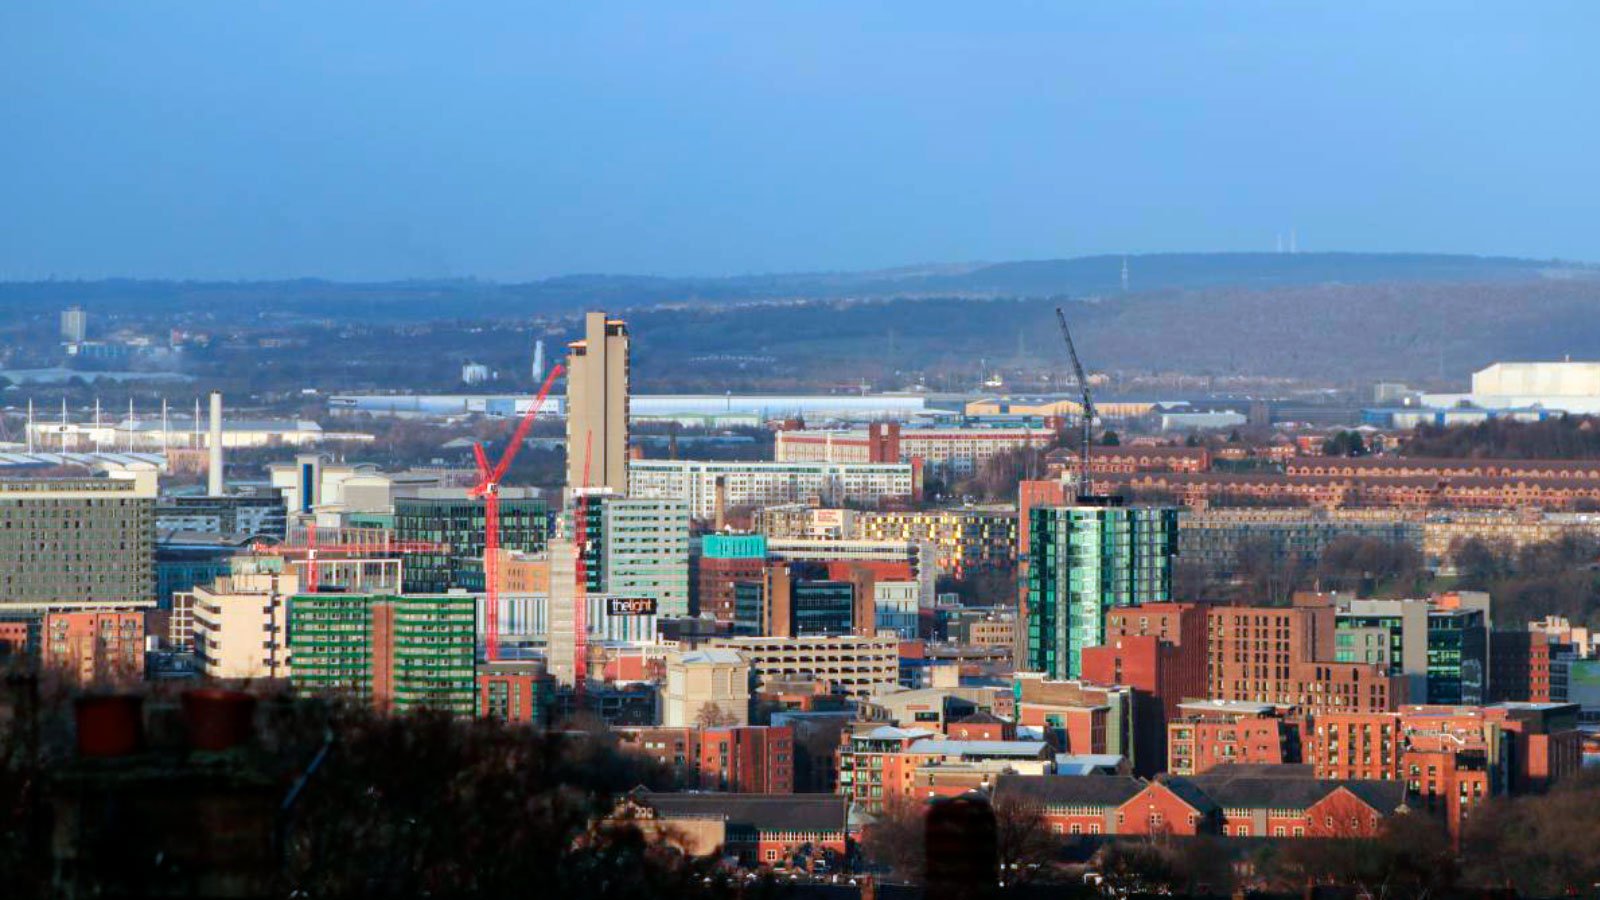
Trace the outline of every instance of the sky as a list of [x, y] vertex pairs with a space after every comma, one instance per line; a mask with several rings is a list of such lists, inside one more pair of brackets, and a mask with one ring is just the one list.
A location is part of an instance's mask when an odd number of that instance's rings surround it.
[[1595, 113], [1600, 76], [1600, 2], [1570, 2], [1089, 2], [554, 2], [54, 1], [0, 5], [0, 280], [51, 278], [330, 279], [473, 278], [513, 281], [576, 273], [719, 275], [868, 269], [941, 262], [1056, 258], [1099, 253], [1272, 250], [1293, 229], [1299, 250], [1456, 252], [1600, 261], [1600, 116]]

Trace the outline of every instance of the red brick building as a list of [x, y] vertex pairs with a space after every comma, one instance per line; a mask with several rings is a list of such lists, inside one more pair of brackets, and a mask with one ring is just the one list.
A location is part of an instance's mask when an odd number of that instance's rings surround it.
[[553, 706], [555, 682], [540, 663], [516, 661], [498, 661], [479, 664], [476, 677], [478, 699], [477, 712], [479, 717], [495, 718], [514, 723], [548, 724]]
[[1315, 718], [1304, 756], [1318, 777], [1379, 779], [1402, 782], [1424, 807], [1444, 817], [1451, 834], [1459, 836], [1463, 822], [1477, 806], [1492, 796], [1545, 790], [1552, 783], [1577, 772], [1581, 765], [1581, 734], [1577, 729], [1577, 706], [1572, 704], [1503, 703], [1486, 707], [1409, 706], [1392, 713], [1325, 713]]
[[106, 683], [120, 684], [142, 682], [144, 675], [145, 613], [141, 610], [77, 610], [46, 613], [42, 622], [39, 647], [41, 668], [45, 671], [57, 673], [69, 681], [79, 684]]
[[1454, 460], [1434, 465], [1418, 465], [1427, 461], [1392, 458], [1348, 458], [1318, 457], [1292, 462], [1285, 473], [1266, 472], [1158, 471], [1108, 472], [1097, 480], [1096, 488], [1196, 507], [1246, 505], [1279, 506], [1490, 509], [1533, 507], [1550, 510], [1589, 508], [1600, 502], [1600, 467], [1593, 463], [1489, 460]]
[[690, 856], [705, 857], [715, 854], [736, 857], [742, 865], [754, 867], [782, 866], [816, 871], [821, 862], [834, 872], [840, 870], [856, 837], [849, 822], [849, 803], [846, 797], [828, 794], [780, 794], [655, 793], [639, 789], [623, 798], [610, 817], [612, 821], [626, 821], [640, 828], [646, 835], [661, 836]]
[[1197, 701], [1180, 705], [1179, 715], [1167, 723], [1167, 770], [1174, 775], [1198, 775], [1224, 765], [1279, 765], [1299, 762], [1299, 724], [1286, 717], [1281, 709], [1272, 705], [1221, 701]]
[[701, 789], [736, 793], [785, 794], [794, 792], [794, 733], [792, 727], [732, 726], [711, 728], [681, 727], [624, 728], [616, 730], [624, 749], [644, 754], [679, 772], [684, 781]]
[[[1124, 446], [1092, 446], [1089, 462], [1091, 475], [1144, 472], [1205, 472], [1210, 470], [1212, 460], [1210, 451], [1204, 447], [1172, 446], [1154, 446], [1131, 444]], [[1047, 469], [1052, 476], [1075, 475], [1081, 464], [1078, 450], [1063, 447], [1046, 455]]]
[[1170, 776], [1151, 781], [1129, 776], [1004, 776], [996, 783], [995, 798], [1012, 798], [1041, 806], [1043, 819], [1053, 834], [1091, 836], [1191, 836], [1207, 834], [1241, 838], [1356, 838], [1376, 835], [1384, 819], [1405, 807], [1405, 788], [1394, 782], [1320, 780], [1302, 775], [1297, 767], [1283, 767], [1295, 771], [1266, 776], [1253, 769], [1188, 777]]
[[1106, 644], [1082, 650], [1083, 679], [1094, 683], [1127, 685], [1135, 690], [1135, 741], [1140, 774], [1149, 775], [1166, 769], [1166, 726], [1183, 700], [1207, 697], [1207, 618], [1204, 608], [1194, 604], [1164, 603], [1130, 607], [1114, 607], [1106, 612]]
[[698, 604], [698, 614], [707, 616], [724, 625], [731, 626], [735, 617], [735, 583], [743, 581], [760, 581], [767, 561], [761, 557], [727, 558], [705, 557], [696, 553], [692, 558], [691, 588]]
[[1491, 632], [1490, 671], [1488, 694], [1491, 700], [1540, 703], [1552, 702], [1551, 662], [1553, 646], [1545, 633], [1521, 630], [1513, 631], [1497, 631]]
[[1390, 711], [1404, 700], [1404, 681], [1390, 675], [1379, 665], [1334, 662], [1335, 607], [1326, 595], [1296, 595], [1294, 607], [1212, 607], [1208, 609], [1208, 662], [1211, 698], [1296, 707], [1304, 713]]
[[1135, 767], [1143, 765], [1137, 754], [1135, 723], [1136, 691], [1124, 685], [1105, 685], [1079, 681], [1053, 681], [1035, 673], [1018, 673], [1016, 681], [1019, 693], [1015, 713], [1017, 725], [1038, 727], [1058, 752], [1066, 754], [1119, 754], [1127, 757]]

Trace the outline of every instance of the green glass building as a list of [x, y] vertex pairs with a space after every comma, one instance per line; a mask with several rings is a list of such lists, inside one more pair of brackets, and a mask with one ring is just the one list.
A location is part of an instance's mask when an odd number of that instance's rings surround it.
[[1112, 607], [1171, 601], [1172, 563], [1177, 552], [1178, 510], [1164, 507], [1124, 507], [1109, 499], [1106, 503], [1030, 509], [1026, 669], [1062, 680], [1081, 677], [1081, 649], [1103, 644], [1105, 612]]
[[[454, 498], [395, 498], [394, 535], [401, 542], [428, 542], [449, 548], [438, 552], [405, 554], [403, 570], [403, 590], [407, 593], [438, 594], [457, 588], [477, 592], [485, 590], [483, 563], [485, 524], [485, 501], [464, 497]], [[511, 496], [515, 489], [503, 489], [500, 504], [500, 545], [508, 551], [532, 553], [543, 552], [550, 534], [551, 515], [543, 499]]]
[[296, 690], [310, 694], [337, 694], [396, 713], [428, 706], [470, 716], [476, 709], [476, 599], [467, 593], [438, 595], [392, 595], [321, 592], [294, 596], [289, 603], [288, 628], [292, 683]]
[[1351, 600], [1336, 618], [1335, 661], [1378, 664], [1386, 667], [1390, 675], [1406, 678], [1409, 702], [1448, 705], [1483, 703], [1486, 698], [1488, 661], [1488, 631], [1486, 608], [1438, 609], [1426, 600], [1356, 600]]

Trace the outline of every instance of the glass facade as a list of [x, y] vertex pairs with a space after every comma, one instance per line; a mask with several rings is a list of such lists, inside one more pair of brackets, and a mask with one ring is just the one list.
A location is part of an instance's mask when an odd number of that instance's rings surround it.
[[1429, 702], [1437, 704], [1479, 704], [1484, 702], [1487, 658], [1487, 635], [1482, 612], [1477, 610], [1431, 611], [1428, 617], [1427, 686]]
[[1030, 563], [1028, 575], [1028, 670], [1043, 672], [1053, 678], [1078, 678], [1081, 672], [1081, 649], [1104, 643], [1104, 612], [1113, 607], [1171, 600], [1172, 561], [1177, 552], [1178, 512], [1172, 507], [1081, 506], [1037, 507], [1030, 511]]
[[[441, 593], [455, 588], [480, 592], [485, 589], [483, 563], [485, 524], [485, 503], [474, 499], [396, 498], [394, 527], [396, 540], [426, 542], [448, 547], [438, 552], [409, 553], [404, 556], [403, 589], [406, 593]], [[551, 515], [542, 499], [503, 497], [500, 501], [500, 545], [508, 551], [534, 553], [544, 551], [551, 527]]]

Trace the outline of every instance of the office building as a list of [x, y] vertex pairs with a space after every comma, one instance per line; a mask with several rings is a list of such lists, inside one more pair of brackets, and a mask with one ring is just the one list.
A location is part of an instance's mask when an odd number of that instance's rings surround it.
[[1031, 510], [1027, 608], [1028, 630], [1026, 669], [1064, 679], [1080, 677], [1082, 649], [1104, 644], [1105, 614], [1110, 608], [1170, 601], [1173, 558], [1177, 550], [1177, 510], [1170, 508], [1105, 505], [1038, 507]]
[[630, 490], [628, 469], [630, 372], [628, 327], [622, 320], [610, 318], [600, 312], [590, 312], [584, 318], [585, 338], [569, 344], [567, 368], [567, 484], [569, 489], [594, 489], [624, 496]]
[[688, 616], [690, 610], [689, 569], [689, 515], [685, 501], [661, 498], [630, 498], [602, 495], [591, 497], [585, 505], [587, 517], [585, 572], [589, 592], [654, 599], [658, 614], [670, 617]]
[[154, 541], [155, 471], [121, 473], [129, 477], [0, 480], [0, 606], [15, 604], [46, 604], [56, 606], [79, 604], [148, 605], [155, 601]]
[[628, 464], [630, 496], [688, 500], [691, 516], [708, 521], [715, 517], [720, 481], [725, 509], [752, 508], [800, 502], [821, 506], [836, 506], [851, 503], [874, 505], [887, 501], [905, 502], [921, 495], [920, 477], [915, 466], [905, 463], [868, 463], [634, 460]]
[[310, 694], [332, 694], [371, 704], [379, 710], [401, 712], [428, 706], [470, 716], [477, 710], [475, 598], [465, 592], [441, 595], [381, 595], [332, 592], [296, 595], [290, 599], [288, 624], [292, 683], [297, 691]]
[[[874, 617], [872, 635], [891, 635], [908, 640], [915, 639], [919, 632], [919, 607], [920, 585], [912, 581], [873, 581], [872, 586], [872, 596]], [[1009, 647], [1014, 631], [1014, 622], [1004, 623], [1004, 643]], [[986, 644], [995, 643], [981, 638], [973, 643]]]
[[228, 575], [236, 557], [250, 552], [250, 545], [256, 539], [247, 535], [181, 531], [160, 533], [155, 544], [156, 603], [159, 607], [165, 609], [170, 607], [176, 594], [188, 592]]
[[[453, 497], [407, 497], [394, 499], [394, 535], [397, 541], [432, 543], [440, 549], [407, 555], [403, 572], [405, 593], [442, 593], [456, 588], [479, 593], [485, 590], [483, 561], [485, 533], [485, 503], [480, 499], [468, 498], [464, 491]], [[500, 504], [500, 547], [508, 553], [534, 554], [545, 550], [552, 518], [543, 500], [522, 489], [502, 488]]]
[[[1550, 636], [1540, 631], [1496, 630], [1491, 633], [1489, 697], [1493, 701], [1548, 703], [1556, 696], [1555, 677], [1562, 667], [1559, 659], [1560, 649], [1568, 645], [1553, 643]], [[1565, 696], [1567, 686], [1563, 683], [1559, 694]]]
[[698, 550], [691, 552], [691, 612], [724, 624], [731, 624], [735, 617], [735, 582], [759, 579], [766, 564], [767, 544], [765, 535], [714, 534], [705, 536], [697, 542]]
[[798, 563], [819, 563], [834, 567], [861, 567], [883, 580], [913, 580], [919, 585], [919, 604], [924, 608], [932, 606], [937, 595], [938, 568], [935, 562], [933, 548], [926, 544], [901, 541], [876, 541], [860, 539], [808, 538], [769, 538], [767, 544], [768, 553], [771, 558]]
[[1128, 686], [1092, 684], [1084, 681], [1051, 679], [1040, 673], [1021, 672], [1015, 676], [1015, 719], [1019, 727], [1036, 727], [1058, 752], [1072, 754], [1112, 754], [1124, 757], [1135, 767], [1141, 766], [1136, 739], [1139, 726], [1135, 691]]
[[669, 727], [737, 725], [748, 725], [750, 721], [751, 663], [735, 650], [720, 648], [707, 648], [668, 656], [663, 701], [662, 724]]
[[154, 508], [157, 533], [174, 531], [220, 535], [242, 535], [284, 538], [286, 534], [286, 505], [278, 491], [269, 490], [258, 493], [240, 493], [219, 497], [199, 495], [162, 496]]
[[1476, 594], [1478, 608], [1441, 608], [1429, 600], [1348, 600], [1336, 617], [1335, 661], [1360, 662], [1384, 666], [1389, 674], [1407, 679], [1407, 697], [1412, 700], [1439, 705], [1480, 704], [1487, 698], [1488, 655], [1487, 594]]
[[1026, 428], [980, 425], [958, 426], [904, 426], [896, 422], [877, 422], [856, 430], [809, 430], [802, 428], [786, 428], [775, 433], [774, 459], [783, 462], [815, 461], [838, 462], [908, 462], [919, 459], [929, 470], [945, 477], [959, 477], [972, 474], [997, 455], [1029, 448], [1040, 449], [1049, 447], [1057, 438], [1059, 431], [1052, 427]]
[[855, 632], [857, 587], [849, 581], [828, 578], [826, 568], [813, 564], [779, 563], [768, 564], [756, 580], [735, 583], [735, 615], [732, 629], [735, 635], [792, 637], [849, 635]]

